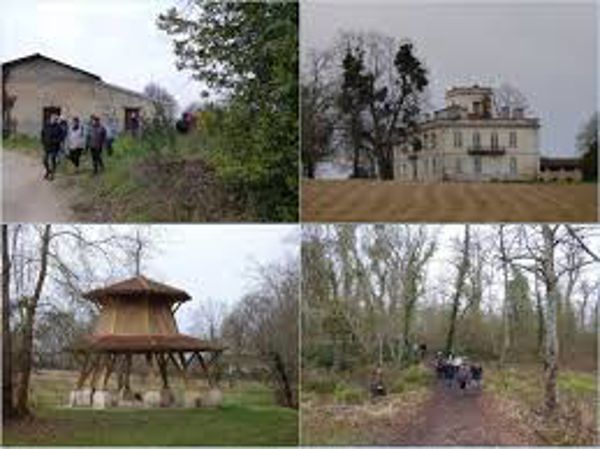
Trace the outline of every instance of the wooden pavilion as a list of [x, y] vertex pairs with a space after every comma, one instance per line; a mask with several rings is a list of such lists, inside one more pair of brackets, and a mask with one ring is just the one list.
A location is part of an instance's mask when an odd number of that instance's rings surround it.
[[173, 313], [184, 303], [192, 298], [184, 291], [141, 276], [137, 276], [106, 287], [93, 290], [82, 296], [98, 305], [100, 313], [93, 332], [70, 349], [81, 364], [81, 371], [71, 401], [72, 405], [95, 405], [94, 393], [99, 392], [106, 395], [109, 379], [114, 372], [117, 377], [117, 387], [121, 401], [134, 400], [130, 380], [133, 356], [143, 356], [150, 371], [160, 376], [162, 386], [160, 403], [174, 402], [169, 382], [169, 367], [174, 368], [182, 377], [187, 388], [189, 367], [201, 365], [211, 389], [216, 387], [210, 368], [225, 348], [215, 342], [205, 341], [180, 333]]

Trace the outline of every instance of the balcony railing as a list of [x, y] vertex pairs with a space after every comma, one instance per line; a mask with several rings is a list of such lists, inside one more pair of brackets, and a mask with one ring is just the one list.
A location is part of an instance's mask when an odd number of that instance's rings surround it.
[[495, 147], [490, 146], [486, 147], [482, 146], [472, 146], [467, 149], [469, 155], [493, 156], [500, 156], [506, 154], [506, 148], [502, 146], [493, 146]]

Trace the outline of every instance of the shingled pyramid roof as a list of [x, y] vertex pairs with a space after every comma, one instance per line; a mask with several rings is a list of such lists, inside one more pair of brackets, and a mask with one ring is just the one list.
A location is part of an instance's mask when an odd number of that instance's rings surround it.
[[121, 281], [106, 287], [95, 289], [83, 294], [84, 298], [93, 300], [97, 300], [108, 297], [150, 297], [163, 299], [167, 299], [177, 302], [183, 302], [191, 299], [190, 295], [185, 291], [163, 284], [140, 275], [132, 278]]

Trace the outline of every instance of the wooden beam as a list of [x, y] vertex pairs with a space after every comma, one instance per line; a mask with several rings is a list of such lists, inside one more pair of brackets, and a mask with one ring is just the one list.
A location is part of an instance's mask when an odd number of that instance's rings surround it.
[[187, 390], [188, 384], [188, 380], [186, 370], [184, 365], [180, 365], [176, 358], [175, 357], [174, 353], [169, 352], [168, 355], [169, 358], [177, 368], [181, 375], [184, 383], [184, 386]]
[[130, 377], [131, 373], [132, 359], [132, 354], [128, 352], [125, 356], [125, 373], [124, 384], [123, 386], [127, 392], [131, 391]]
[[90, 367], [90, 363], [92, 355], [90, 353], [86, 353], [84, 357], [84, 359], [80, 373], [80, 374], [76, 383], [76, 389], [79, 389], [78, 390], [82, 388], [91, 370]]
[[104, 367], [104, 358], [105, 360], [104, 354], [98, 354], [97, 362], [95, 364], [90, 382], [90, 387], [94, 390], [95, 390], [97, 381], [100, 374], [100, 373]]
[[169, 389], [168, 375], [166, 363], [164, 356], [165, 355], [161, 353], [157, 353], [156, 355], [156, 359], [158, 364], [160, 373], [162, 380], [163, 385], [163, 389]]
[[113, 354], [109, 353], [104, 377], [103, 382], [103, 389], [106, 390], [108, 382], [113, 371], [114, 366], [116, 361], [116, 354]]
[[214, 386], [214, 383], [211, 375], [209, 371], [208, 366], [204, 360], [200, 352], [196, 351], [195, 352], [195, 353], [198, 358], [202, 368], [207, 378], [208, 383], [211, 388]]

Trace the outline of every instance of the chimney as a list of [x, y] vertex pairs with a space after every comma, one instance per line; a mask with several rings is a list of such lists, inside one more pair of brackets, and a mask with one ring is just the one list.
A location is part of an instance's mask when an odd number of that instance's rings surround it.
[[513, 118], [516, 119], [520, 119], [524, 118], [524, 109], [522, 108], [514, 108], [513, 111]]

